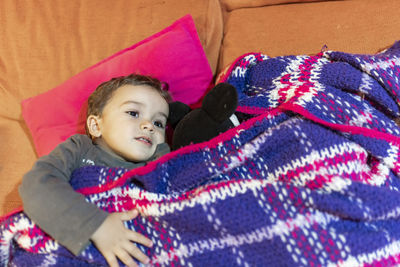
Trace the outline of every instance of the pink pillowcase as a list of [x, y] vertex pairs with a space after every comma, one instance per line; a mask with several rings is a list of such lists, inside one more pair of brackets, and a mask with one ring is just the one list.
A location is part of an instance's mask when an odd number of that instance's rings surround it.
[[150, 75], [168, 83], [174, 100], [183, 102], [189, 105], [197, 102], [203, 95], [212, 81], [212, 72], [198, 36], [193, 20], [190, 15], [186, 15], [168, 27], [144, 40], [109, 57], [83, 71], [51, 90], [37, 96], [22, 101], [22, 115], [31, 133], [38, 156], [46, 155], [60, 143], [75, 133], [84, 133], [86, 106], [86, 100], [99, 84], [114, 77], [136, 73]]

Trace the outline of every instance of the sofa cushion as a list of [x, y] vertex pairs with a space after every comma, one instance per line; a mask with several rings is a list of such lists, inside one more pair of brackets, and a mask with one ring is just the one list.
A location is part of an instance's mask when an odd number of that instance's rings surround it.
[[28, 98], [22, 102], [22, 113], [26, 123], [30, 130], [38, 155], [41, 156], [49, 153], [55, 146], [75, 133], [84, 133], [86, 118], [86, 100], [98, 85], [114, 77], [135, 73], [150, 75], [168, 83], [170, 92], [174, 100], [183, 102], [189, 105], [195, 103], [202, 97], [212, 81], [213, 75], [197, 35], [194, 23], [191, 16], [187, 15], [162, 31], [111, 56], [72, 77], [60, 85], [49, 91], [34, 97]]
[[6, 118], [0, 116], [0, 131], [1, 135], [0, 158], [0, 215], [21, 206], [21, 201], [18, 192], [18, 185], [23, 175], [32, 167], [36, 157], [33, 146], [28, 138], [24, 127], [21, 127], [21, 123], [15, 120]]
[[261, 52], [272, 57], [283, 55], [314, 54], [319, 52], [325, 44], [329, 50], [335, 50], [353, 53], [374, 53], [393, 44], [400, 36], [400, 18], [397, 13], [400, 8], [400, 1], [392, 0], [365, 0], [361, 1], [330, 1], [306, 3], [299, 3], [251, 8], [236, 9], [228, 13], [224, 29], [224, 40], [220, 58], [219, 71], [237, 57], [247, 52]]
[[235, 9], [244, 8], [250, 8], [281, 4], [296, 3], [316, 2], [319, 1], [333, 1], [331, 0], [221, 0], [221, 3], [225, 11], [231, 11]]
[[219, 0], [206, 0], [202, 1], [194, 0], [170, 0], [166, 1], [156, 0], [139, 0], [99, 1], [95, 0], [75, 1], [52, 1], [42, 0], [22, 2], [11, 0], [1, 0], [0, 5], [0, 32], [1, 36], [0, 49], [0, 99], [4, 102], [0, 107], [0, 115], [21, 120], [21, 100], [44, 92], [56, 86], [70, 77], [110, 55], [139, 41], [161, 30], [186, 14], [191, 14], [195, 22], [199, 37], [213, 71], [215, 72], [222, 38], [222, 17], [219, 5]]

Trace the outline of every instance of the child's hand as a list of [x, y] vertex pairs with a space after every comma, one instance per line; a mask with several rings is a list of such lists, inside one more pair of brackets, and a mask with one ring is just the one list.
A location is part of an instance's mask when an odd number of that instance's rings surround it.
[[132, 210], [127, 212], [115, 213], [111, 213], [95, 232], [91, 238], [95, 245], [105, 258], [108, 263], [111, 267], [119, 266], [117, 259], [118, 258], [125, 264], [128, 266], [137, 266], [136, 262], [132, 259], [132, 257], [143, 263], [148, 263], [149, 260], [147, 256], [140, 251], [131, 241], [150, 247], [152, 246], [151, 240], [140, 234], [128, 229], [124, 226], [123, 221], [131, 220], [138, 216], [138, 210]]

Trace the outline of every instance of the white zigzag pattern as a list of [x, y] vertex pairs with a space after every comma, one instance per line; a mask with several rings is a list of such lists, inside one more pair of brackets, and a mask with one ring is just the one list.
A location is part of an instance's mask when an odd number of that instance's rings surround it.
[[129, 196], [132, 200], [134, 202], [142, 200], [154, 201], [155, 202], [161, 201], [170, 198], [166, 195], [144, 191], [137, 187], [131, 187], [127, 189], [123, 187], [117, 187], [110, 190], [100, 193], [93, 194], [86, 197], [87, 202], [95, 203], [99, 207], [104, 207], [110, 203], [104, 203], [100, 200], [106, 199], [111, 196], [111, 197], [115, 198], [113, 204], [117, 211], [125, 211], [123, 210], [119, 210], [118, 207], [123, 207], [123, 205], [118, 205], [118, 197], [124, 197]]
[[397, 255], [400, 250], [400, 241], [395, 241], [381, 248], [370, 253], [366, 253], [360, 254], [356, 256], [349, 256], [348, 259], [340, 261], [339, 263], [335, 262], [330, 262], [326, 265], [328, 266], [340, 266], [347, 267], [358, 266], [366, 264], [371, 264], [375, 261], [377, 261], [385, 259], [392, 255]]
[[194, 255], [203, 253], [206, 251], [220, 250], [229, 247], [238, 247], [244, 244], [249, 244], [258, 243], [267, 240], [272, 240], [276, 236], [288, 236], [294, 229], [299, 228], [303, 229], [306, 228], [311, 228], [311, 225], [316, 224], [325, 226], [333, 220], [337, 219], [333, 216], [327, 215], [317, 211], [313, 214], [306, 214], [308, 215], [299, 214], [291, 220], [285, 221], [279, 220], [275, 225], [263, 227], [244, 234], [233, 235], [229, 234], [218, 239], [214, 238], [206, 239], [195, 242], [185, 245], [181, 245], [176, 249], [174, 254], [169, 257], [157, 257], [157, 263], [164, 265], [169, 263], [175, 254], [179, 258], [188, 258]]
[[[238, 167], [243, 164], [243, 161], [247, 158], [253, 158], [257, 155], [262, 144], [264, 144], [267, 139], [267, 138], [271, 136], [273, 132], [272, 131], [268, 131], [261, 134], [254, 139], [250, 142], [246, 143], [239, 151], [238, 149], [238, 155], [230, 156], [228, 160], [225, 161], [229, 162], [225, 168], [220, 172], [216, 174], [218, 175], [221, 173], [229, 172], [231, 170]], [[276, 128], [278, 128], [282, 127], [282, 125], [280, 125]]]
[[398, 66], [399, 64], [400, 66], [400, 58], [396, 56], [391, 56], [391, 60], [389, 61], [388, 61], [385, 59], [381, 60], [377, 57], [374, 58], [374, 62], [368, 62], [362, 61], [358, 58], [356, 58], [359, 63], [360, 61], [360, 66], [364, 69], [368, 71], [369, 73], [377, 69], [382, 69], [386, 70], [391, 68], [393, 67], [393, 63]]
[[371, 179], [369, 180], [369, 184], [376, 186], [380, 186], [384, 184], [386, 180], [387, 177], [389, 176], [390, 170], [386, 165], [381, 162], [379, 162], [377, 166], [378, 172], [371, 175]]
[[303, 64], [305, 59], [308, 57], [304, 56], [301, 56], [303, 57], [298, 57], [294, 60], [290, 61], [290, 62], [286, 67], [286, 71], [282, 72], [280, 76], [276, 78], [272, 81], [273, 86], [272, 90], [271, 90], [267, 92], [266, 91], [268, 98], [272, 104], [273, 107], [275, 107], [279, 104], [278, 101], [280, 97], [281, 96], [277, 93], [282, 89], [287, 87], [289, 85], [281, 83], [281, 78], [286, 75], [290, 73], [290, 82], [294, 84], [296, 86], [292, 86], [287, 92], [287, 98], [293, 96], [298, 84], [301, 83], [298, 81], [299, 75], [300, 74], [296, 71], [293, 70], [297, 70], [299, 65]]
[[[27, 217], [22, 213], [21, 213], [16, 217], [16, 221], [12, 224], [8, 225], [9, 229], [2, 229], [3, 238], [2, 239], [2, 245], [0, 246], [1, 250], [0, 249], [1, 258], [9, 260], [9, 253], [10, 253], [9, 249], [13, 239], [17, 242], [20, 247], [27, 249], [34, 247], [37, 243], [42, 237], [36, 236], [38, 237], [30, 237], [26, 234], [22, 234], [16, 235], [16, 233], [23, 233], [20, 231], [26, 232], [35, 227], [35, 224]], [[40, 248], [39, 253], [47, 253], [58, 250], [59, 246], [58, 242], [51, 240], [48, 241], [50, 242], [46, 242], [44, 248]], [[7, 266], [8, 262], [0, 262], [6, 266]], [[8, 243], [8, 246], [3, 245]]]
[[[227, 235], [228, 231], [225, 227], [223, 227], [221, 222], [218, 217], [218, 215], [214, 207], [208, 207], [207, 205], [203, 205], [203, 209], [204, 213], [208, 214], [207, 219], [209, 223], [213, 225], [214, 229], [218, 232], [223, 236]], [[236, 263], [240, 266], [251, 266], [246, 261], [244, 257], [243, 252], [239, 250], [239, 252], [237, 247], [231, 247], [232, 254], [236, 256]]]
[[142, 211], [143, 215], [148, 216], [163, 216], [166, 214], [170, 214], [176, 211], [181, 211], [185, 209], [200, 205], [214, 203], [222, 199], [222, 200], [228, 197], [234, 197], [240, 194], [244, 194], [249, 190], [254, 190], [266, 185], [268, 182], [264, 180], [242, 180], [240, 184], [236, 183], [232, 183], [228, 186], [224, 186], [217, 189], [213, 189], [209, 191], [201, 191], [205, 188], [203, 187], [198, 188], [193, 194], [194, 197], [187, 200], [182, 200], [178, 202], [160, 205], [159, 203], [153, 203], [146, 207]]
[[359, 90], [364, 93], [368, 93], [372, 88], [372, 77], [367, 74], [363, 72], [361, 76], [361, 83], [359, 87]]
[[394, 168], [398, 162], [399, 148], [397, 145], [390, 143], [390, 147], [387, 151], [387, 156], [382, 159], [385, 165], [386, 165], [390, 168]]
[[[269, 173], [267, 179], [270, 183], [276, 181], [281, 175], [285, 175], [290, 171], [311, 164], [316, 161], [321, 161], [342, 154], [346, 152], [350, 153], [354, 152], [359, 154], [367, 152], [357, 144], [353, 143], [344, 143], [342, 144], [336, 144], [328, 148], [322, 149], [318, 151], [314, 150], [306, 156], [298, 158], [285, 165], [283, 165], [278, 168], [273, 173]], [[358, 162], [347, 162], [334, 166], [320, 167], [318, 171], [313, 170], [310, 172], [302, 172], [298, 178], [292, 183], [299, 186], [304, 186], [308, 182], [314, 179], [317, 174], [326, 175], [334, 173], [339, 176], [343, 173], [360, 172], [362, 165], [358, 164]], [[335, 190], [344, 190], [351, 182], [348, 178], [341, 183], [338, 183], [338, 179], [335, 179], [327, 184], [326, 190], [331, 191], [328, 189]]]
[[313, 87], [309, 87], [309, 91], [302, 95], [297, 99], [296, 104], [297, 104], [303, 107], [307, 104], [306, 103], [312, 102], [316, 101], [314, 96], [318, 93], [316, 92], [324, 91], [325, 87], [319, 82], [321, 71], [324, 65], [325, 64], [329, 62], [326, 58], [320, 58], [316, 64], [313, 67], [310, 73], [310, 77], [309, 81], [313, 83]]
[[[231, 76], [242, 77], [244, 77], [247, 72], [248, 66], [246, 67], [238, 66], [233, 70], [232, 71]], [[242, 58], [240, 61], [248, 61], [250, 66], [252, 64], [257, 60], [255, 56], [256, 55], [251, 54]], [[269, 58], [269, 57], [265, 55], [261, 55], [262, 59], [265, 60]]]
[[[397, 66], [399, 66], [400, 64], [400, 59], [396, 56], [392, 56], [392, 60], [390, 62], [384, 59], [385, 60], [378, 60], [378, 58], [375, 58], [373, 63], [365, 62], [363, 62], [357, 58], [357, 59], [360, 63], [361, 68], [365, 69], [367, 73], [372, 74], [379, 79], [379, 80], [382, 84], [384, 82], [376, 70], [377, 68], [387, 70], [392, 68], [393, 67], [392, 62]], [[397, 76], [393, 76], [393, 77], [398, 85], [399, 82], [398, 78]]]
[[[351, 95], [357, 100], [359, 100], [363, 107], [365, 111], [363, 115], [360, 111], [359, 113], [354, 110], [353, 111], [354, 115], [352, 119], [348, 122], [349, 125], [362, 127], [366, 127], [371, 128], [369, 122], [368, 124], [368, 120], [372, 120], [376, 118], [374, 117], [373, 116], [373, 111], [370, 106], [361, 101], [361, 97], [357, 95]], [[390, 128], [387, 128], [387, 130], [391, 132]]]
[[[272, 81], [275, 86], [274, 90], [270, 91], [268, 95], [275, 105], [278, 105], [279, 94], [277, 93], [288, 85], [281, 83], [281, 77], [285, 75], [290, 74], [290, 82], [292, 85], [290, 89], [286, 91], [287, 99], [289, 99], [295, 95], [299, 87], [303, 84], [308, 81], [303, 82], [299, 80], [300, 72], [293, 70], [298, 70], [298, 66], [305, 63], [304, 62], [308, 57], [302, 56], [304, 57], [299, 57], [292, 61], [290, 63], [286, 68], [285, 72], [281, 73], [283, 74]], [[305, 106], [305, 103], [314, 101], [314, 95], [319, 91], [323, 91], [324, 87], [319, 83], [320, 72], [324, 64], [330, 62], [325, 58], [319, 58], [317, 62], [315, 62], [311, 71], [309, 81], [313, 83], [314, 87], [309, 87], [309, 91], [298, 98], [296, 102], [298, 105]]]

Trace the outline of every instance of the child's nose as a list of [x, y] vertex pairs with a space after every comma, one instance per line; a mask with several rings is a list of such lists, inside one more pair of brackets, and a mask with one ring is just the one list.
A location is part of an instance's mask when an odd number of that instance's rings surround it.
[[152, 121], [145, 120], [143, 121], [142, 121], [141, 125], [141, 129], [144, 130], [149, 130], [150, 132], [154, 131], [154, 128], [152, 123], [150, 122]]

